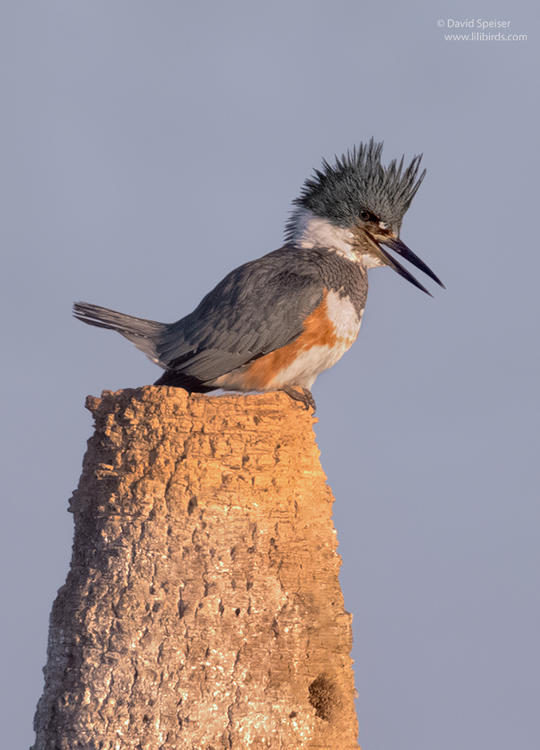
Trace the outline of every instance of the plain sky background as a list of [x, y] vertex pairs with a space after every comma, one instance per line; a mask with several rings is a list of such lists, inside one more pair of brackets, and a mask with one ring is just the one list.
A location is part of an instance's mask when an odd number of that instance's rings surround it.
[[[449, 288], [430, 299], [388, 269], [371, 272], [368, 305], [358, 342], [337, 366], [320, 377], [314, 387], [322, 461], [334, 494], [346, 606], [354, 615], [354, 651], [362, 750], [538, 750], [540, 746], [540, 660], [538, 436], [538, 334], [539, 14], [532, 2], [361, 2], [357, 0], [218, 1], [140, 0], [18, 0], [1, 4], [0, 29], [2, 118], [0, 146], [3, 357], [2, 533], [2, 746], [11, 750], [32, 743], [32, 717], [41, 690], [49, 610], [69, 563], [72, 529], [66, 501], [77, 483], [92, 419], [82, 406], [86, 394], [151, 383], [160, 371], [120, 336], [84, 326], [71, 318], [71, 303], [81, 299], [167, 322], [185, 315], [229, 269], [278, 247], [291, 202], [313, 166], [372, 135], [385, 141], [385, 158], [423, 152], [428, 174], [403, 224], [402, 239], [438, 273]], [[512, 32], [528, 34], [528, 41], [445, 41], [437, 19], [509, 19]]]

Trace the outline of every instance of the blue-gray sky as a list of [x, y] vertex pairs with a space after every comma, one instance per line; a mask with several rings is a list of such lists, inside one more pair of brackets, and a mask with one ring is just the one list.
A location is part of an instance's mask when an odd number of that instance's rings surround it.
[[[540, 745], [539, 691], [540, 657], [538, 450], [538, 184], [538, 10], [529, 2], [367, 3], [349, 0], [208, 1], [72, 0], [4, 4], [0, 21], [2, 69], [1, 206], [3, 341], [3, 514], [2, 533], [3, 609], [2, 728], [5, 747], [25, 747], [32, 741], [31, 721], [41, 689], [49, 610], [67, 569], [73, 530], [66, 502], [77, 481], [92, 420], [82, 406], [85, 394], [152, 382], [160, 372], [120, 336], [88, 328], [70, 318], [71, 301], [81, 299], [168, 322], [183, 315], [232, 267], [279, 247], [290, 203], [313, 166], [370, 136], [385, 140], [385, 157], [423, 152], [427, 176], [404, 221], [402, 237], [447, 283], [431, 300], [387, 269], [373, 271], [364, 326], [353, 349], [315, 384], [323, 464], [336, 497], [335, 518], [343, 559], [342, 578], [347, 608], [354, 613], [354, 652], [361, 743], [364, 750], [538, 749]], [[510, 20], [510, 32], [528, 34], [528, 41], [445, 41], [437, 19]]]

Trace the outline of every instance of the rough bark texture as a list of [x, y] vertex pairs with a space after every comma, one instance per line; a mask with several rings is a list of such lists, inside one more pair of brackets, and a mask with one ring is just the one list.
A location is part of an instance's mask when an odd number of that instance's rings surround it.
[[309, 412], [283, 394], [209, 397], [171, 388], [144, 387], [87, 399], [96, 421], [96, 432], [89, 442], [80, 483], [71, 500], [75, 531], [71, 569], [52, 609], [44, 692], [37, 709], [35, 750], [194, 748], [204, 750], [259, 748], [324, 748], [339, 750], [358, 747], [351, 659], [351, 617], [344, 609], [338, 577], [340, 562], [331, 514], [333, 498], [320, 465]]

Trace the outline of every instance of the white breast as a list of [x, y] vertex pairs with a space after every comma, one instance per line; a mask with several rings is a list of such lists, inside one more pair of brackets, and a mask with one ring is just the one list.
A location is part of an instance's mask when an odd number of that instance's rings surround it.
[[350, 300], [340, 297], [338, 293], [330, 292], [326, 297], [328, 317], [335, 327], [336, 340], [333, 345], [317, 345], [299, 353], [295, 360], [276, 375], [268, 385], [270, 389], [278, 388], [292, 384], [311, 388], [318, 374], [334, 365], [352, 345], [356, 339], [360, 328], [362, 313], [358, 314]]
[[363, 311], [357, 312], [352, 302], [348, 298], [340, 296], [337, 292], [332, 291], [328, 293], [326, 300], [328, 317], [333, 324], [338, 338], [351, 339], [351, 345], [358, 335]]

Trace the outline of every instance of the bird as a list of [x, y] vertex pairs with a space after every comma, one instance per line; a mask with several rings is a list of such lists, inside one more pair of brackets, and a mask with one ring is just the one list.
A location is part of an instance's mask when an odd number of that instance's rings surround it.
[[445, 289], [438, 276], [399, 239], [402, 221], [427, 172], [420, 172], [422, 154], [417, 155], [405, 166], [405, 157], [391, 160], [385, 167], [382, 161], [383, 144], [371, 138], [317, 169], [305, 180], [286, 223], [284, 243], [280, 248], [231, 270], [201, 301], [193, 311], [172, 324], [132, 316], [82, 301], [74, 304], [74, 317], [90, 325], [119, 332], [165, 371], [154, 385], [179, 387], [191, 392], [205, 393], [218, 389], [243, 392], [281, 390], [311, 409], [316, 409], [311, 389], [318, 374], [334, 365], [356, 341], [367, 299], [369, 269], [388, 266], [426, 294], [431, 294], [394, 256], [402, 257]]

